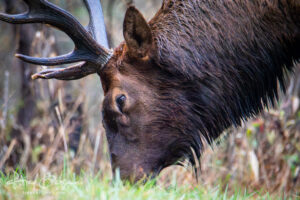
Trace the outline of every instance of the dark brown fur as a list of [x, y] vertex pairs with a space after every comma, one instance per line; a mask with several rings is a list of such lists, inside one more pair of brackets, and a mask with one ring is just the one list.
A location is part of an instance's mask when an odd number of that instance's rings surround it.
[[[124, 29], [125, 42], [116, 49], [113, 57], [104, 69], [99, 72], [105, 93], [105, 99], [103, 105], [103, 116], [112, 158], [113, 169], [119, 168], [123, 178], [128, 178], [134, 176], [137, 180], [145, 175], [156, 174], [165, 167], [173, 164], [183, 157], [188, 157], [194, 165], [193, 151], [200, 157], [204, 140], [210, 143], [219, 136], [224, 130], [232, 125], [239, 126], [242, 121], [258, 114], [263, 108], [274, 104], [278, 97], [277, 81], [283, 90], [285, 89], [285, 75], [293, 69], [293, 64], [300, 59], [300, 6], [298, 0], [175, 0], [165, 0], [162, 7], [148, 25], [144, 23], [142, 17], [135, 8], [130, 7], [125, 18]], [[116, 104], [116, 99], [121, 95], [125, 95], [126, 101], [122, 107]]]

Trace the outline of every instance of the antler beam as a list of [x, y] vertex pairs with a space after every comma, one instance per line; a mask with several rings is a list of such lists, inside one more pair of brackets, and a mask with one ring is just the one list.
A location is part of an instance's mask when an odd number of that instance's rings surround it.
[[[51, 25], [66, 33], [73, 41], [75, 45], [75, 49], [71, 53], [53, 58], [38, 58], [17, 54], [16, 56], [24, 61], [34, 64], [51, 66], [52, 65], [56, 65], [67, 64], [81, 61], [85, 61], [85, 63], [64, 69], [51, 69], [47, 71], [43, 71], [32, 77], [35, 78], [55, 78], [70, 80], [71, 77], [81, 77], [78, 73], [83, 72], [82, 77], [86, 75], [97, 72], [97, 68], [104, 66], [112, 56], [112, 52], [99, 44], [97, 42], [87, 30], [68, 12], [45, 0], [23, 0], [28, 6], [28, 12], [13, 15], [0, 13], [0, 20], [10, 23], [15, 24], [38, 23], [43, 23]], [[88, 7], [90, 15], [90, 21], [92, 21], [91, 8]], [[90, 0], [85, 4], [91, 6], [87, 3], [100, 0]], [[101, 5], [99, 1], [96, 5], [101, 8]], [[94, 64], [93, 71], [90, 63]], [[63, 78], [61, 75], [70, 76]], [[73, 76], [72, 72], [77, 74]], [[86, 71], [82, 69], [87, 68]], [[96, 36], [96, 33], [92, 34]]]

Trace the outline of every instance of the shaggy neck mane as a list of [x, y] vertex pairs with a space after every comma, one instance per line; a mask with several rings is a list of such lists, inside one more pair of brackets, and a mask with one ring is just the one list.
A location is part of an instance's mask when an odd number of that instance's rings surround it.
[[163, 88], [168, 90], [182, 99], [177, 106], [185, 107], [185, 117], [188, 125], [187, 129], [201, 147], [199, 137], [204, 136], [209, 143], [216, 138], [227, 128], [232, 125], [238, 126], [244, 120], [259, 113], [263, 108], [273, 104], [278, 97], [278, 82], [282, 89], [285, 89], [284, 79], [286, 72], [291, 71], [294, 63], [300, 58], [300, 16], [292, 13], [299, 13], [299, 7], [295, 8], [292, 5], [293, 0], [232, 0], [228, 1], [220, 0], [165, 0], [162, 7], [153, 19], [149, 23], [152, 30], [156, 48], [152, 56], [155, 63], [167, 74], [166, 78], [160, 77]]

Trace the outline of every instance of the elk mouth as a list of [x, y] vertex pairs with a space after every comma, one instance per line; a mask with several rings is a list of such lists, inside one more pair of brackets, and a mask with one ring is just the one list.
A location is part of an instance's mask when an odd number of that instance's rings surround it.
[[134, 173], [126, 173], [126, 170], [123, 169], [119, 167], [113, 167], [113, 175], [115, 179], [118, 175], [123, 181], [127, 181], [133, 184], [145, 184], [149, 181], [152, 181], [156, 179], [164, 167], [158, 167], [153, 170], [149, 171], [150, 172], [145, 172], [143, 168], [139, 167], [141, 168], [136, 169]]

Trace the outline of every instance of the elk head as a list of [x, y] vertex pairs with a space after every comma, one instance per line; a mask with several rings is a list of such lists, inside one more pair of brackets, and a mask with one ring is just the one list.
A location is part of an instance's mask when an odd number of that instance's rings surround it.
[[[50, 66], [80, 62], [82, 63], [65, 68], [49, 68], [33, 75], [32, 79], [43, 79], [76, 80], [96, 72], [100, 77], [105, 96], [103, 104], [103, 122], [108, 140], [113, 170], [119, 168], [122, 179], [137, 180], [145, 176], [157, 175], [165, 167], [173, 164], [183, 156], [192, 154], [187, 150], [191, 145], [191, 141], [199, 141], [192, 144], [192, 148], [199, 149], [200, 138], [192, 138], [184, 133], [188, 131], [186, 125], [190, 123], [184, 119], [185, 109], [182, 103], [182, 97], [180, 92], [174, 89], [172, 81], [166, 72], [156, 64], [153, 58], [156, 53], [156, 48], [149, 25], [139, 11], [134, 7], [129, 7], [126, 13], [123, 30], [125, 41], [113, 51], [108, 49], [102, 14], [100, 0], [84, 0], [90, 14], [90, 24], [86, 29], [68, 12], [45, 0], [24, 0], [28, 7], [28, 12], [15, 15], [1, 14], [0, 20], [14, 24], [37, 23], [43, 23], [51, 25], [65, 32], [75, 43], [74, 51], [66, 55], [50, 58], [35, 58], [17, 54], [16, 56], [26, 62], [34, 64]], [[200, 156], [197, 150], [196, 154]]]

